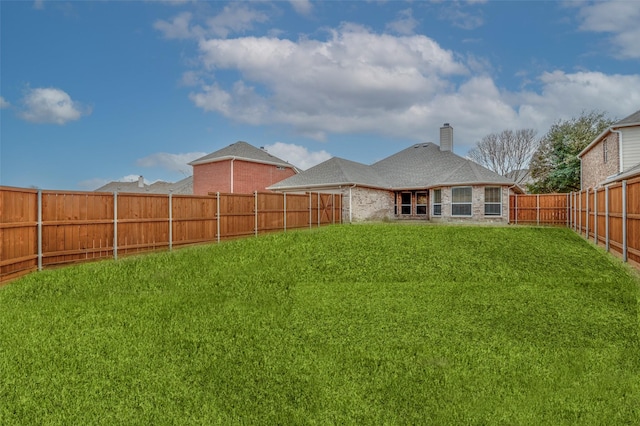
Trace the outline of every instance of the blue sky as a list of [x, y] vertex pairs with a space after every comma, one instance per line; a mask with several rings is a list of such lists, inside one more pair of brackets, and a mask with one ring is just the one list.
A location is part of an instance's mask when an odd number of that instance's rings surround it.
[[176, 181], [193, 173], [187, 162], [242, 139], [304, 169], [334, 156], [369, 164], [418, 142], [438, 142], [439, 126], [448, 121], [454, 128], [454, 152], [464, 156], [484, 135], [506, 129], [534, 128], [541, 137], [555, 121], [593, 110], [605, 111], [612, 118], [622, 118], [640, 109], [640, 2], [414, 1], [347, 2], [273, 1], [241, 2], [143, 1], [48, 2], [0, 1], [0, 185], [49, 189], [92, 190], [107, 182], [143, 175], [147, 181]]

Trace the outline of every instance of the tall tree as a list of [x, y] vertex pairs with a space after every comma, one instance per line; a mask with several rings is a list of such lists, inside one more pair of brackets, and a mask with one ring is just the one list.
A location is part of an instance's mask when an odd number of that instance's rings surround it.
[[468, 157], [474, 161], [495, 172], [504, 176], [509, 175], [515, 182], [520, 183], [527, 174], [527, 167], [540, 142], [536, 138], [536, 131], [532, 129], [520, 129], [518, 130], [504, 130], [499, 133], [494, 133], [484, 136], [481, 141], [477, 142], [476, 146], [468, 152]]
[[531, 161], [531, 176], [534, 182], [528, 186], [530, 191], [534, 193], [545, 193], [558, 192], [563, 193], [580, 190], [580, 161], [577, 155], [604, 130], [616, 121], [608, 118], [604, 112], [593, 111], [588, 113], [583, 112], [579, 117], [566, 120], [560, 120], [553, 124], [548, 132], [543, 138]]

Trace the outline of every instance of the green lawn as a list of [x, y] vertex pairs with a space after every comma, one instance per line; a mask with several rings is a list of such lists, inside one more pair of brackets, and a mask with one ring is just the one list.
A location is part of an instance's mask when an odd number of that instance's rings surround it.
[[330, 227], [261, 237], [31, 274], [0, 289], [0, 424], [424, 424], [595, 425], [640, 423], [639, 281], [626, 266], [567, 229], [510, 227], [412, 226], [381, 224]]

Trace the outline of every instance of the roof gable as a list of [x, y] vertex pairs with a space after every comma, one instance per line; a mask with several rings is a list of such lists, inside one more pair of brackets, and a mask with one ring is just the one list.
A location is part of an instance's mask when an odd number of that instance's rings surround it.
[[302, 188], [325, 186], [334, 186], [358, 184], [384, 188], [388, 186], [382, 177], [381, 178], [371, 166], [337, 157], [332, 158], [313, 167], [301, 173], [288, 178], [269, 187], [269, 189]]
[[227, 160], [230, 159], [236, 159], [248, 161], [275, 165], [292, 168], [297, 171], [296, 167], [281, 159], [268, 153], [268, 152], [263, 149], [257, 148], [244, 141], [239, 141], [226, 147], [197, 159], [189, 163], [189, 165], [195, 165]]
[[356, 184], [392, 190], [405, 189], [415, 189], [449, 185], [474, 184], [515, 185], [513, 181], [449, 151], [441, 151], [438, 145], [431, 143], [423, 143], [414, 145], [375, 163], [370, 166], [335, 157], [294, 176], [268, 187], [272, 190]]

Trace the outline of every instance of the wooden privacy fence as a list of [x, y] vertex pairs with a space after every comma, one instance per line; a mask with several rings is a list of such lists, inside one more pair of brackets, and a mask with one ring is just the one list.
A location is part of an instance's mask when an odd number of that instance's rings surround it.
[[0, 283], [45, 267], [105, 258], [117, 258], [122, 255], [158, 250], [170, 250], [175, 247], [212, 242], [270, 232], [338, 223], [342, 222], [342, 199], [340, 195], [320, 193], [292, 194], [261, 193], [247, 194], [218, 194], [206, 196], [58, 191], [47, 191], [4, 187], [0, 187]]
[[561, 225], [572, 228], [585, 238], [620, 256], [625, 262], [629, 260], [640, 264], [640, 176], [636, 178], [615, 183], [602, 188], [590, 188], [582, 191], [564, 194], [516, 195], [510, 196], [510, 223], [520, 224]]

